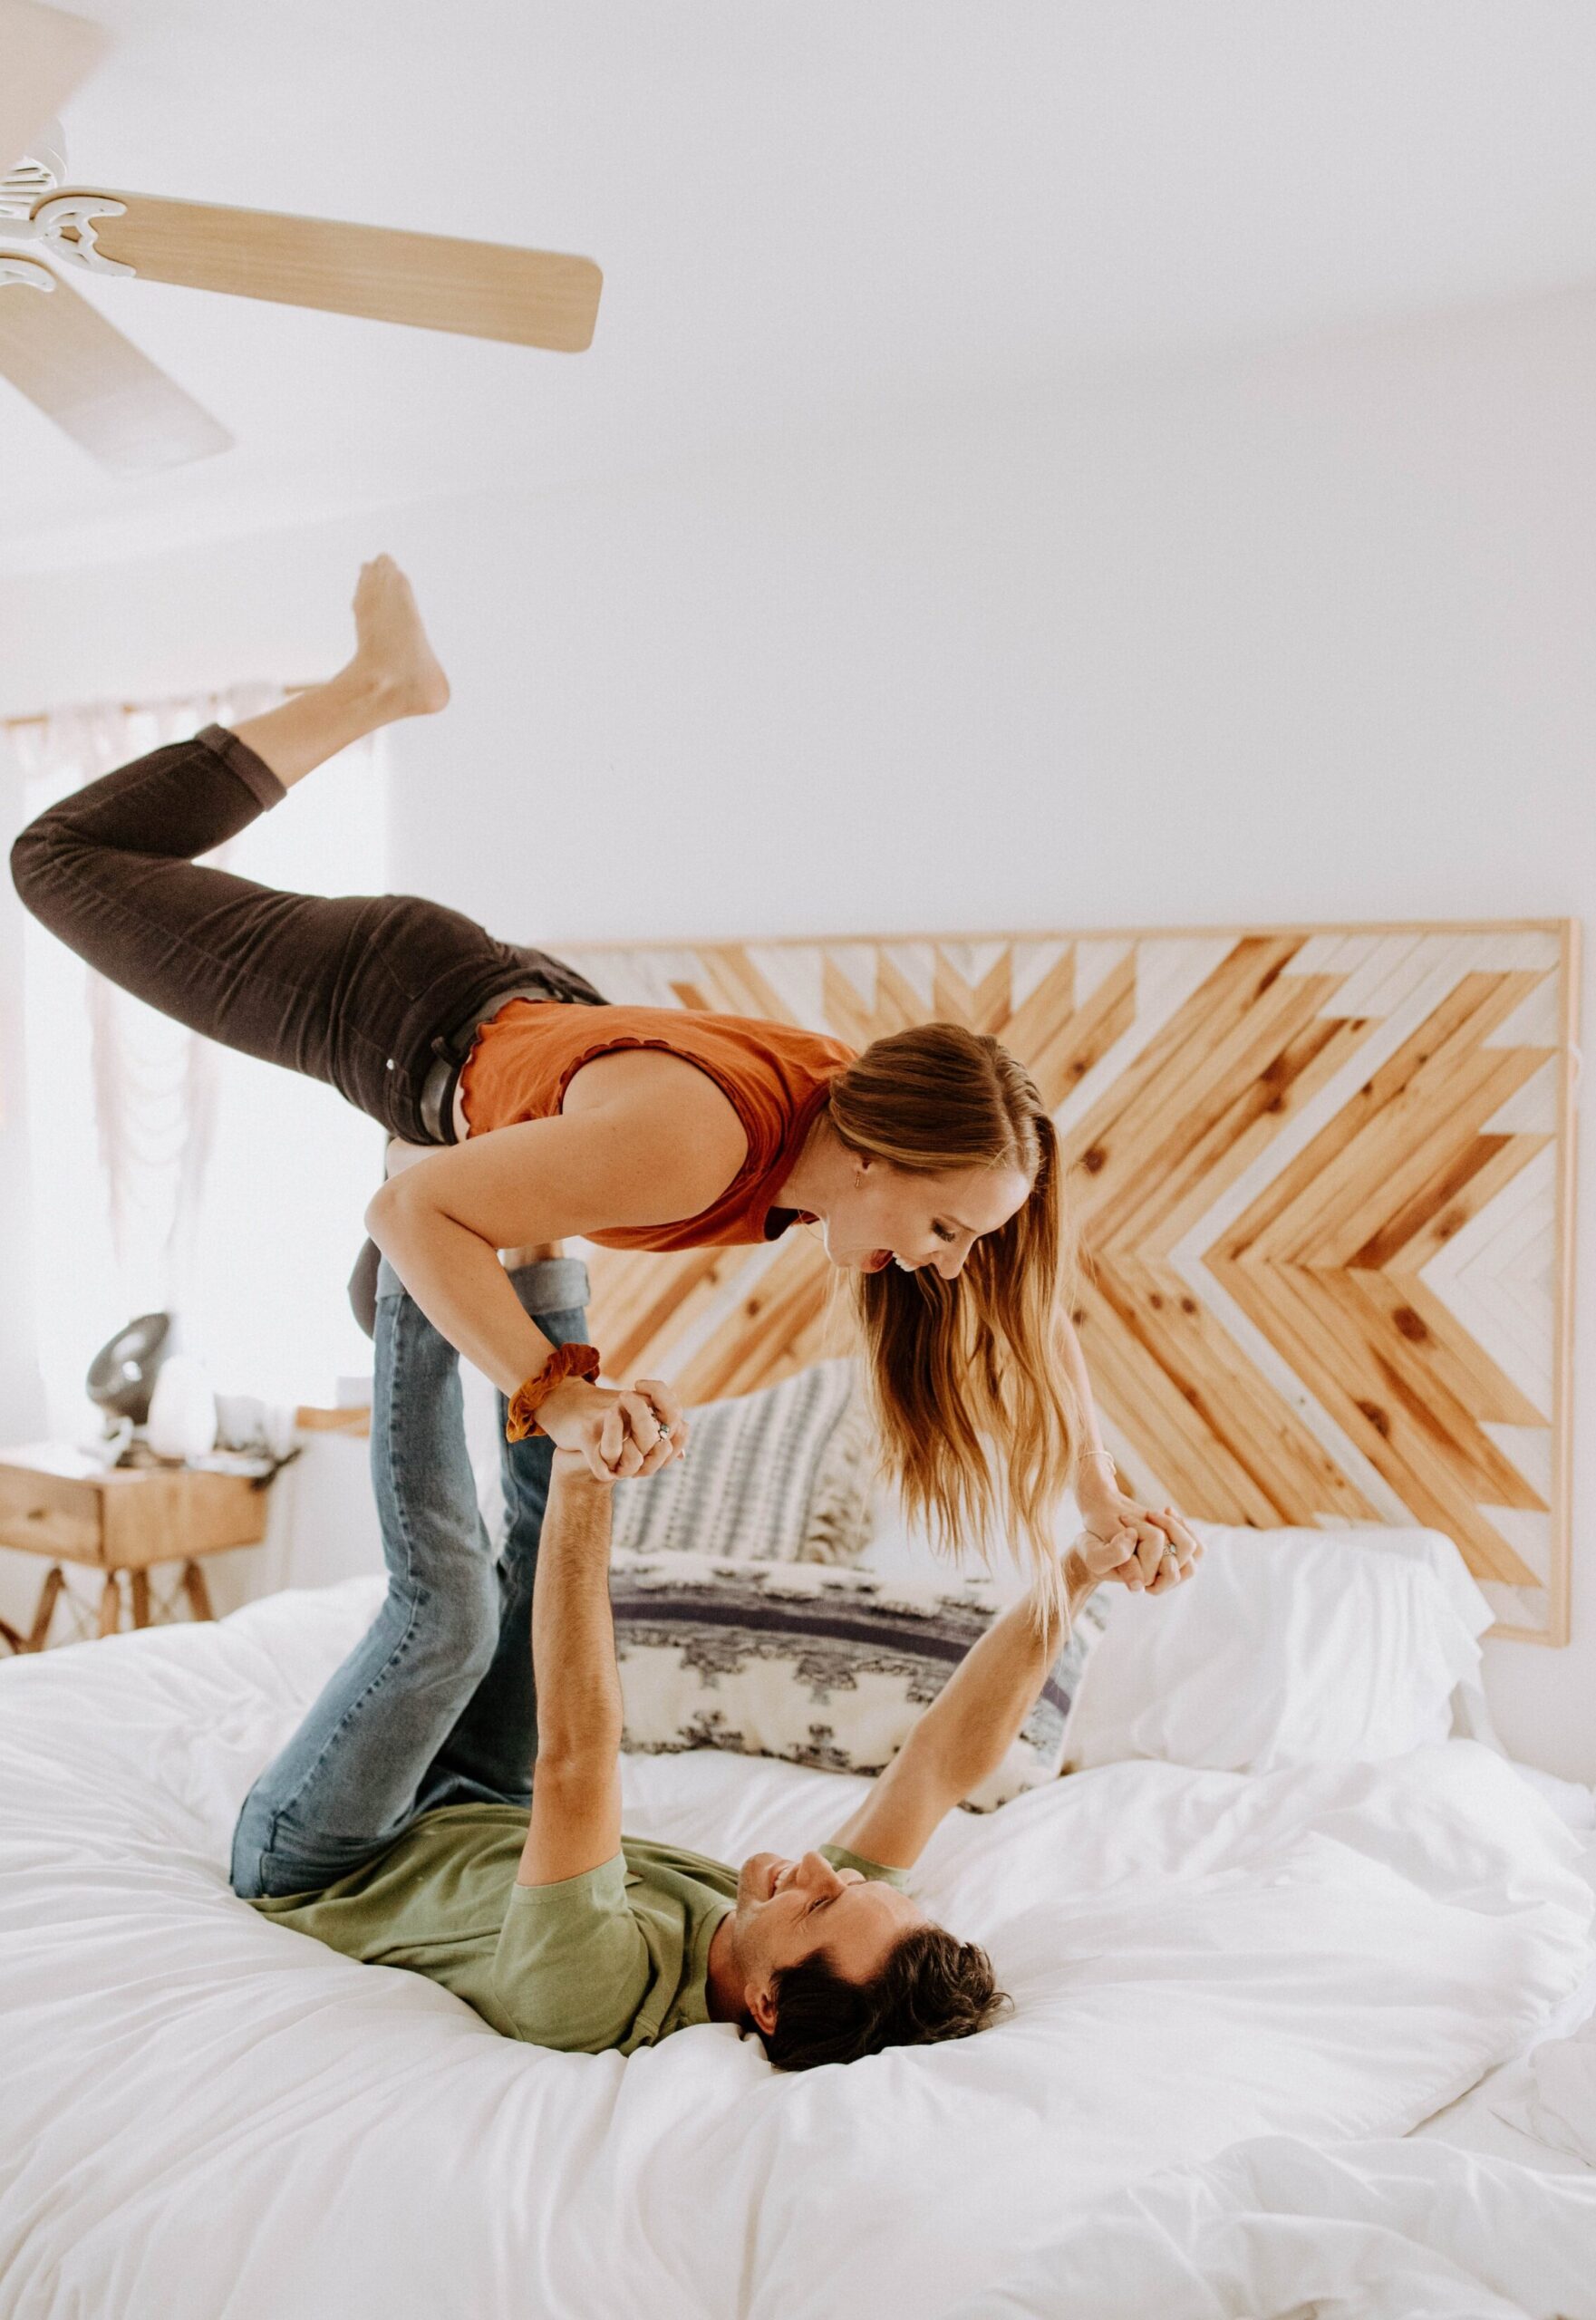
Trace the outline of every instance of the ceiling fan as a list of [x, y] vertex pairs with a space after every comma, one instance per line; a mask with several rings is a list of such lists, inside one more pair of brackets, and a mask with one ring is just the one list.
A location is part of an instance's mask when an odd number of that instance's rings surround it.
[[587, 258], [382, 227], [70, 187], [54, 114], [98, 60], [108, 42], [101, 28], [34, 0], [0, 0], [0, 373], [105, 467], [133, 473], [208, 457], [232, 445], [226, 430], [72, 287], [49, 259], [105, 276], [135, 277], [563, 352], [583, 352], [592, 340], [603, 275]]

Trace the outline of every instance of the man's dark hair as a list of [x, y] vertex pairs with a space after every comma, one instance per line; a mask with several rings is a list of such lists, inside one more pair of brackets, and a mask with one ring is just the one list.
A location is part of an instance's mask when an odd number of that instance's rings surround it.
[[856, 2060], [895, 2045], [931, 2043], [968, 2036], [990, 2025], [1010, 2002], [998, 1987], [987, 1952], [937, 1926], [921, 1926], [902, 1938], [874, 1978], [860, 1984], [839, 1976], [822, 1952], [776, 1973], [772, 1983], [777, 2023], [763, 2043], [775, 2067], [788, 2072]]

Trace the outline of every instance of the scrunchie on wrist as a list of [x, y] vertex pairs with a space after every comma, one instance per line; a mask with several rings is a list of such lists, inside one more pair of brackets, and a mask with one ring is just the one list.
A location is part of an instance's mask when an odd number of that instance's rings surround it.
[[508, 1406], [505, 1430], [507, 1442], [514, 1444], [546, 1431], [537, 1420], [536, 1412], [558, 1387], [574, 1375], [589, 1383], [596, 1381], [602, 1366], [599, 1351], [591, 1345], [572, 1342], [557, 1347], [543, 1368], [522, 1383]]

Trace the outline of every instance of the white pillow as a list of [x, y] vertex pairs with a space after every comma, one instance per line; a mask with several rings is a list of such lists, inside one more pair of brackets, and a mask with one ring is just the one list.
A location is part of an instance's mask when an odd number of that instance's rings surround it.
[[1293, 1528], [1265, 1532], [1194, 1523], [1206, 1551], [1194, 1580], [1169, 1597], [1146, 1600], [1115, 1587], [1099, 1590], [1108, 1624], [1086, 1677], [1070, 1735], [1070, 1760], [1083, 1767], [1137, 1756], [1198, 1767], [1257, 1772], [1314, 1763], [1381, 1760], [1448, 1736], [1454, 1687], [1478, 1680], [1479, 1637], [1493, 1615], [1451, 1542], [1436, 1532], [1328, 1532]]
[[[926, 1532], [908, 1517], [896, 1486], [884, 1478], [877, 1478], [867, 1513], [868, 1542], [855, 1561], [857, 1567], [894, 1579], [933, 1580], [949, 1577], [979, 1576], [994, 1586], [998, 1601], [1004, 1606], [1024, 1595], [1030, 1588], [1030, 1562], [1000, 1544], [989, 1558], [972, 1548], [953, 1557], [934, 1548]], [[1066, 1492], [1055, 1511], [1054, 1532], [1060, 1554], [1066, 1553], [1083, 1526], [1072, 1496]]]

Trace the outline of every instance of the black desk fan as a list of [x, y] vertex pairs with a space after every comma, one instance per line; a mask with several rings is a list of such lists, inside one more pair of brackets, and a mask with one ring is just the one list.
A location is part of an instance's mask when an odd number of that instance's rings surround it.
[[[120, 1329], [94, 1357], [85, 1379], [88, 1397], [103, 1413], [108, 1438], [128, 1428], [142, 1428], [148, 1420], [156, 1378], [169, 1348], [172, 1315], [161, 1312], [138, 1316]], [[126, 1443], [122, 1450], [122, 1459], [131, 1457], [132, 1445]]]

